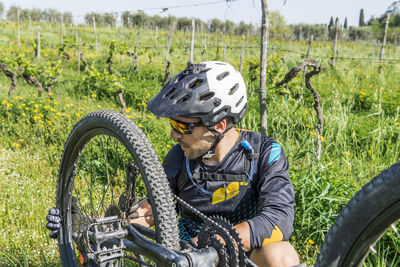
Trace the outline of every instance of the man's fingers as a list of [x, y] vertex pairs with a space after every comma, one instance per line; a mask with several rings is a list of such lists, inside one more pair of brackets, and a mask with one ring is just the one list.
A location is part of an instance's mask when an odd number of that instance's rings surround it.
[[54, 207], [48, 210], [50, 211], [48, 213], [49, 215], [58, 216], [60, 215], [59, 209], [58, 209]]
[[58, 237], [58, 230], [53, 230], [55, 231], [51, 231], [50, 235], [49, 233], [50, 238], [55, 239]]
[[46, 218], [47, 221], [50, 222], [55, 223], [59, 223], [61, 222], [61, 218], [59, 216], [47, 215]]
[[46, 224], [46, 228], [50, 230], [58, 230], [61, 226], [61, 224], [59, 223], [55, 223], [49, 222]]

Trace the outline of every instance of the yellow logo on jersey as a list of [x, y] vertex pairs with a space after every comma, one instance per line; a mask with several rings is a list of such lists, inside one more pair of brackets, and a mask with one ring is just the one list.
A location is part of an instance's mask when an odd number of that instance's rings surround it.
[[249, 185], [245, 182], [233, 182], [227, 185], [226, 188], [226, 192], [224, 187], [219, 188], [213, 192], [212, 201], [212, 205], [222, 202], [233, 197], [234, 197], [239, 194], [240, 190], [240, 186], [245, 186]]
[[271, 237], [269, 238], [265, 238], [262, 245], [264, 246], [264, 245], [276, 242], [279, 242], [283, 240], [283, 234], [279, 227], [277, 226], [275, 226], [273, 232], [272, 230]]

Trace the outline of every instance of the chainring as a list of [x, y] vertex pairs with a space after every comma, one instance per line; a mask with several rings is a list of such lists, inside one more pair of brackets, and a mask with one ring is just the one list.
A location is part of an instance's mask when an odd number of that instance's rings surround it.
[[[246, 266], [245, 261], [247, 257], [244, 250], [242, 245], [241, 240], [238, 234], [231, 224], [225, 219], [221, 217], [217, 216], [213, 216], [209, 218], [215, 223], [207, 221], [204, 223], [200, 229], [198, 243], [198, 248], [204, 248], [208, 246], [214, 247], [217, 251], [220, 259], [218, 267], [234, 267], [238, 266], [242, 267]], [[217, 235], [224, 240], [225, 246], [221, 242], [217, 237]], [[220, 225], [221, 226], [225, 229], [221, 229]], [[232, 241], [231, 236], [233, 239]]]

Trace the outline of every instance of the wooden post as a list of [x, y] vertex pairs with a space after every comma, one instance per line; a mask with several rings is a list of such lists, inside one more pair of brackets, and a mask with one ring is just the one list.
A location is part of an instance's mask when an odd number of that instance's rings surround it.
[[95, 43], [96, 53], [98, 48], [98, 43], [96, 29], [96, 23], [94, 15], [93, 18], [93, 26], [95, 38]]
[[223, 62], [225, 62], [226, 56], [226, 51], [227, 47], [225, 43], [224, 45], [223, 58]]
[[39, 60], [41, 55], [40, 46], [41, 46], [40, 41], [40, 26], [37, 26], [37, 44], [36, 55]]
[[20, 10], [18, 7], [17, 12], [17, 35], [18, 47], [21, 48], [20, 37], [20, 25], [19, 21], [20, 15]]
[[170, 36], [167, 48], [165, 60], [165, 63], [167, 66], [168, 62], [169, 52], [171, 47], [173, 34], [175, 26], [175, 23], [173, 23], [170, 33]]
[[241, 51], [240, 57], [240, 61], [239, 72], [242, 73], [243, 64], [244, 52], [244, 43], [245, 37], [246, 36], [242, 35]]
[[190, 62], [193, 62], [193, 58], [194, 46], [195, 30], [195, 21], [196, 20], [192, 19], [192, 27], [191, 40], [190, 55]]
[[78, 54], [78, 61], [77, 70], [79, 76], [80, 73], [80, 66], [81, 50], [81, 39], [79, 38]]
[[158, 28], [156, 25], [155, 34], [155, 46], [157, 49], [158, 35]]
[[60, 43], [62, 46], [63, 42], [63, 15], [61, 15], [60, 20]]
[[335, 39], [334, 44], [333, 51], [332, 66], [336, 65], [335, 64], [337, 53], [337, 48], [338, 36], [339, 26], [339, 22], [338, 18], [336, 18], [335, 25]]
[[386, 16], [385, 27], [383, 39], [380, 53], [380, 57], [379, 59], [381, 63], [382, 61], [384, 56], [384, 52], [386, 43], [387, 34], [389, 22], [390, 16], [389, 12]]
[[260, 67], [260, 122], [261, 134], [267, 136], [267, 124], [266, 101], [266, 80], [267, 58], [268, 36], [268, 9], [267, 0], [262, 0], [262, 19], [261, 40], [261, 44]]

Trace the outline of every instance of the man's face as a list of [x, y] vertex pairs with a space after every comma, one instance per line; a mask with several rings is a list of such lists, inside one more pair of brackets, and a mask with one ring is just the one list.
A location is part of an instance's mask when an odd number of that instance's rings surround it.
[[[180, 145], [184, 153], [186, 158], [191, 159], [195, 159], [201, 156], [207, 152], [212, 146], [215, 141], [215, 136], [206, 128], [202, 126], [193, 127], [191, 134], [183, 134], [178, 132], [172, 128], [170, 134], [171, 138], [175, 138]], [[177, 117], [172, 118], [178, 121], [188, 123], [199, 123], [201, 119], [195, 118], [190, 118], [177, 116]]]

